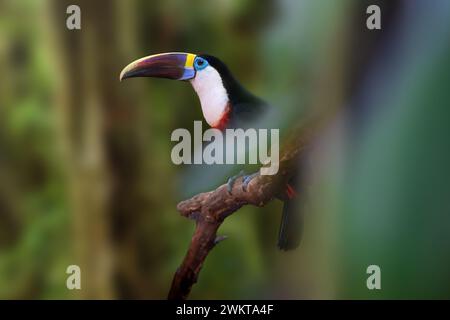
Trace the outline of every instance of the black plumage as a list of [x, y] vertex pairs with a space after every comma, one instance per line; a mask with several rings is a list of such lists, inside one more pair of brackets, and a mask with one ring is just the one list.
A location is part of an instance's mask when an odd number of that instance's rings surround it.
[[[199, 55], [203, 58], [206, 59], [211, 66], [217, 70], [221, 77], [225, 89], [228, 95], [230, 111], [228, 116], [226, 128], [250, 128], [258, 125], [261, 119], [268, 110], [269, 106], [266, 102], [252, 94], [241, 85], [222, 61], [215, 57], [210, 55]], [[278, 239], [278, 247], [282, 250], [288, 250], [295, 249], [300, 243], [303, 225], [303, 218], [301, 205], [294, 195], [298, 180], [298, 173], [294, 172], [287, 187], [290, 190], [282, 197], [283, 207]]]

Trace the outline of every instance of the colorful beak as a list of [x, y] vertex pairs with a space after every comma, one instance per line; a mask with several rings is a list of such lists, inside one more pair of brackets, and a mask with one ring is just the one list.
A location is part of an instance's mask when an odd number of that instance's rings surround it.
[[164, 53], [148, 56], [137, 60], [131, 63], [123, 69], [120, 75], [120, 80], [135, 77], [151, 77], [164, 78], [176, 80], [188, 80], [194, 78], [196, 73], [193, 65], [196, 54], [172, 52], [170, 53]]

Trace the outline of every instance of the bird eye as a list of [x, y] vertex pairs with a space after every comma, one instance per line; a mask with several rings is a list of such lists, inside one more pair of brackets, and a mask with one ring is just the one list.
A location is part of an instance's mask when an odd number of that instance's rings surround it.
[[200, 57], [198, 57], [195, 59], [195, 63], [194, 63], [197, 70], [201, 70], [205, 68], [208, 64], [208, 62], [204, 59]]

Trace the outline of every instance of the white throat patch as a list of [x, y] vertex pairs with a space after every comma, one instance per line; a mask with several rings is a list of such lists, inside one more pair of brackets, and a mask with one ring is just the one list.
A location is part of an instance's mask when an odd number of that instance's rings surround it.
[[197, 71], [196, 76], [192, 79], [190, 81], [194, 89], [199, 97], [203, 114], [206, 121], [210, 126], [215, 126], [220, 121], [229, 101], [228, 96], [219, 73], [211, 66], [209, 65], [204, 69]]

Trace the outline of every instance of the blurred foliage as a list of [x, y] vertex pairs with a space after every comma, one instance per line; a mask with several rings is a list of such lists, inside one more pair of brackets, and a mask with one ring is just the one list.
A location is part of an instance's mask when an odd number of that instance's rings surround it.
[[[174, 272], [186, 252], [194, 225], [176, 212], [177, 201], [225, 182], [226, 174], [208, 175], [197, 168], [177, 167], [170, 160], [170, 134], [174, 128], [192, 128], [193, 121], [202, 118], [197, 98], [188, 84], [150, 79], [120, 83], [117, 78], [122, 67], [140, 56], [167, 51], [206, 52], [220, 57], [248, 89], [272, 103], [285, 130], [300, 121], [307, 110], [322, 112], [338, 110], [337, 118], [320, 136], [312, 154], [304, 241], [297, 251], [286, 253], [278, 252], [275, 245], [281, 205], [275, 201], [264, 208], [245, 207], [226, 221], [219, 232], [230, 237], [213, 250], [192, 293], [193, 298], [450, 298], [450, 220], [448, 202], [450, 174], [449, 121], [450, 13], [448, 1], [381, 1], [207, 0], [123, 1], [1, 0], [0, 5], [0, 209], [0, 298], [165, 298]], [[382, 6], [382, 31], [370, 31], [365, 28], [365, 8], [374, 2]], [[82, 291], [69, 291], [66, 287], [66, 267], [72, 263], [82, 266]], [[69, 31], [65, 27], [67, 5], [79, 4], [82, 11], [82, 31]], [[368, 291], [366, 269], [371, 263], [382, 267], [382, 291]]]

